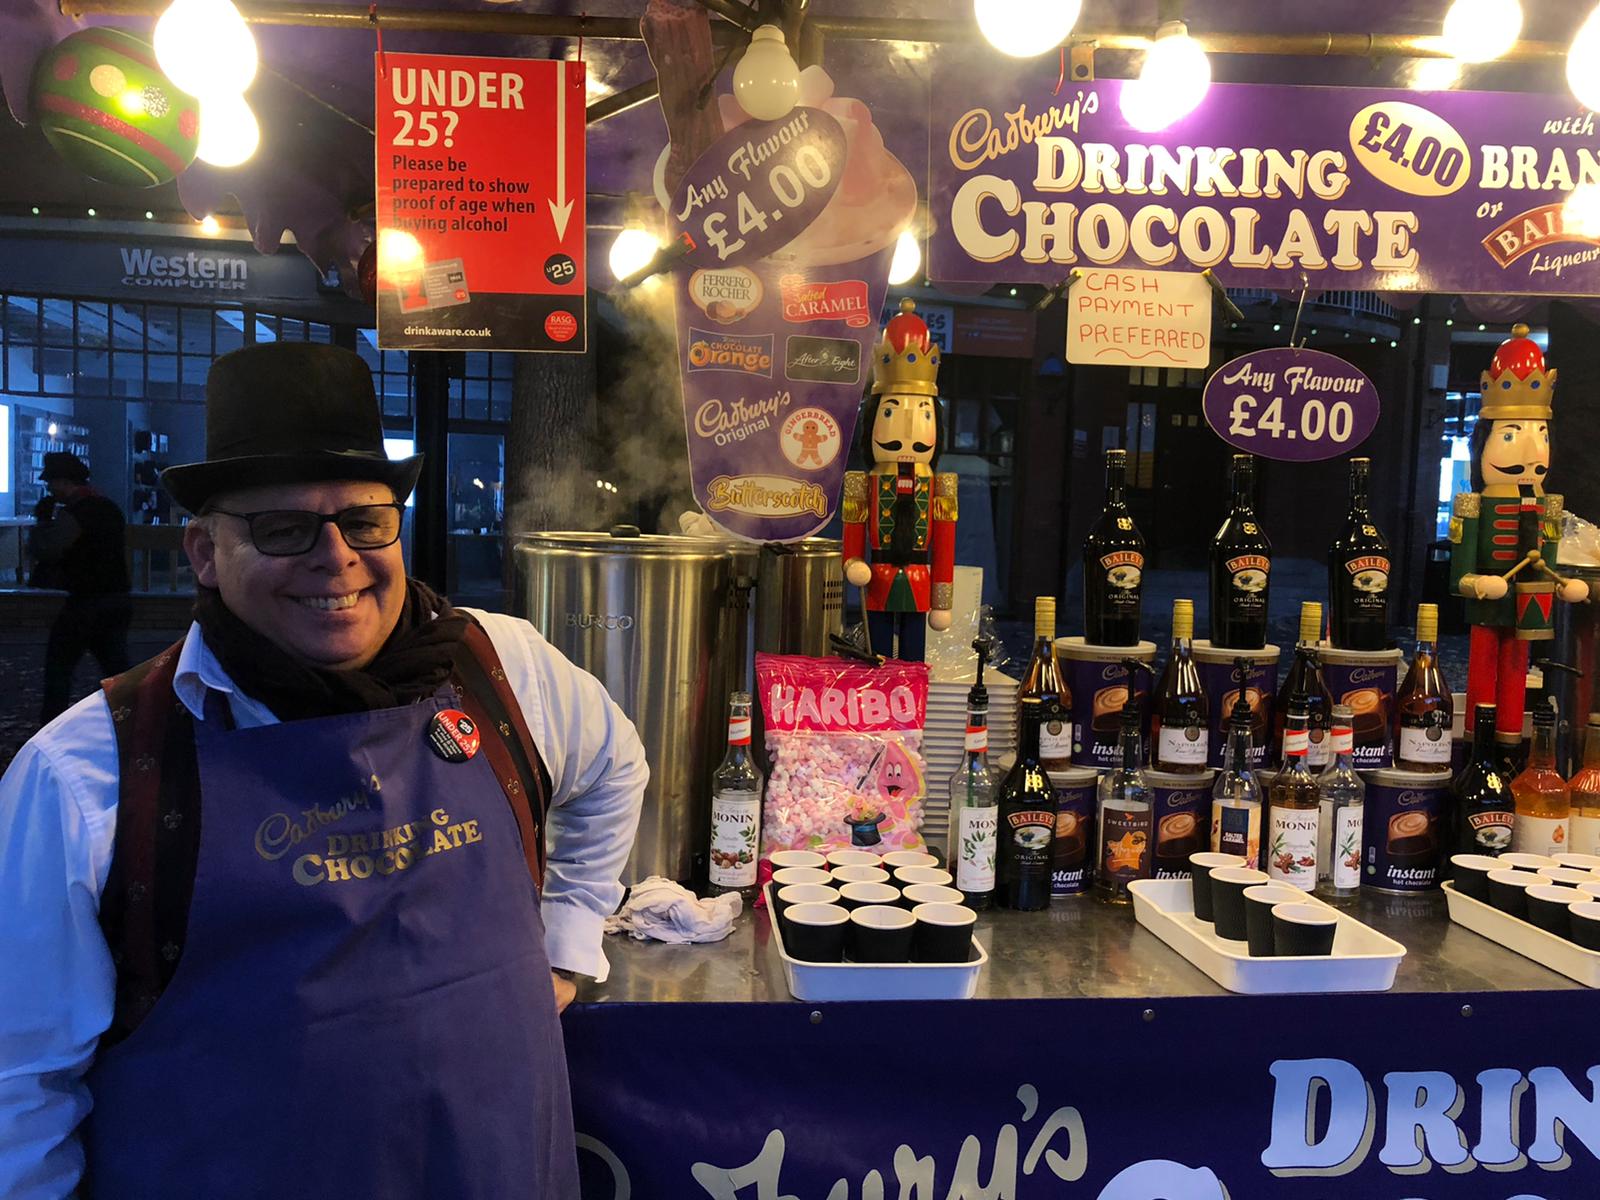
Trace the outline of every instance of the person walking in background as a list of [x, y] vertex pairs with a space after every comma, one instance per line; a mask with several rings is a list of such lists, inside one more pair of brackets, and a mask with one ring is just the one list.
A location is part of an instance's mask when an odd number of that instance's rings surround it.
[[128, 632], [131, 619], [130, 582], [125, 555], [125, 518], [117, 504], [90, 486], [88, 466], [72, 452], [47, 452], [41, 476], [49, 491], [36, 508], [31, 552], [38, 565], [33, 578], [36, 584], [63, 588], [69, 593], [51, 629], [46, 649], [40, 724], [47, 724], [69, 706], [73, 672], [86, 651], [93, 654], [104, 677], [119, 674], [129, 669]]

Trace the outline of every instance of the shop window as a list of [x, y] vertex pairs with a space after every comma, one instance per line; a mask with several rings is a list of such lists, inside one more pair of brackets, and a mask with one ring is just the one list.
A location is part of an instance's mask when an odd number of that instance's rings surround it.
[[243, 320], [244, 313], [238, 311], [218, 310], [214, 313], [213, 330], [213, 355], [218, 356], [240, 348], [244, 345]]
[[205, 396], [205, 382], [212, 360], [209, 356], [198, 356], [184, 355], [181, 361], [182, 379], [179, 395], [185, 400], [203, 401]]
[[38, 354], [42, 391], [54, 394], [71, 394], [74, 389], [74, 357], [72, 349], [59, 349], [47, 346], [41, 349]]
[[112, 320], [112, 346], [117, 350], [143, 351], [145, 347], [145, 318], [142, 306], [126, 305], [114, 305]]
[[76, 346], [81, 350], [86, 348], [93, 349], [105, 348], [110, 344], [109, 313], [108, 305], [95, 303], [81, 302], [77, 306], [77, 331]]
[[182, 351], [186, 354], [201, 354], [209, 356], [212, 350], [212, 325], [213, 315], [211, 310], [193, 308], [181, 310]]
[[111, 354], [104, 350], [80, 349], [77, 356], [76, 389], [77, 394], [106, 395], [111, 392]]

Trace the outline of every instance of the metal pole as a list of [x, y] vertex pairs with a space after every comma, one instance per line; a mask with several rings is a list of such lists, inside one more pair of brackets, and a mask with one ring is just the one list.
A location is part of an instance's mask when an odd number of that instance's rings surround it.
[[[395, 9], [380, 12], [381, 25], [387, 30], [626, 40], [642, 39], [637, 19], [514, 12]], [[1233, 32], [1192, 33], [1208, 53], [1274, 56], [1452, 58], [1437, 35], [1386, 35], [1359, 33], [1274, 34]], [[807, 25], [830, 39], [970, 44], [977, 35], [972, 22], [957, 20], [910, 20], [812, 15]], [[240, 0], [237, 6], [247, 21], [257, 24], [311, 26], [371, 31], [365, 7], [266, 0]], [[73, 20], [93, 16], [152, 19], [165, 10], [170, 0], [58, 0], [60, 11]], [[1147, 26], [1076, 31], [1066, 40], [1070, 44], [1096, 43], [1101, 50], [1143, 50], [1149, 47], [1152, 32]], [[1567, 45], [1548, 41], [1518, 41], [1496, 62], [1536, 62], [1565, 59]], [[728, 41], [743, 35], [730, 23], [713, 23], [713, 35]]]
[[646, 103], [659, 95], [659, 81], [655, 78], [651, 78], [631, 87], [604, 97], [586, 107], [586, 123], [591, 125]]
[[443, 594], [448, 589], [448, 369], [446, 352], [413, 352], [409, 355], [414, 378], [415, 428], [416, 449], [425, 455], [415, 494], [411, 574]]

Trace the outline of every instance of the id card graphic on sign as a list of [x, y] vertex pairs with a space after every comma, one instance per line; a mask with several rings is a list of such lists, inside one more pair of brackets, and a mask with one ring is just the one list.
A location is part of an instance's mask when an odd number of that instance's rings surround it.
[[438, 309], [468, 303], [471, 298], [467, 285], [464, 261], [460, 257], [426, 265], [422, 268], [420, 289], [408, 290], [401, 284], [399, 292], [400, 308], [406, 312]]

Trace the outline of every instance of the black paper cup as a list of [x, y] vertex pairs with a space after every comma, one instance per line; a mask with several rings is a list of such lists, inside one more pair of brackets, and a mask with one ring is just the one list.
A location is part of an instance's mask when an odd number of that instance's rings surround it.
[[807, 867], [790, 867], [773, 871], [772, 884], [775, 890], [794, 884], [818, 884], [828, 886], [832, 885], [831, 877], [826, 869]]
[[1589, 899], [1600, 900], [1600, 878], [1597, 878], [1593, 881], [1578, 885], [1578, 890], [1585, 893]]
[[1477, 854], [1456, 854], [1451, 857], [1451, 880], [1456, 890], [1485, 903], [1489, 902], [1488, 874], [1492, 871], [1504, 869], [1499, 858]]
[[860, 907], [897, 905], [900, 897], [900, 891], [889, 884], [875, 883], [852, 883], [839, 889], [842, 907], [852, 911]]
[[1243, 894], [1247, 888], [1272, 882], [1265, 872], [1243, 867], [1212, 868], [1210, 872], [1213, 918], [1217, 935], [1228, 940], [1245, 941], [1247, 937], [1246, 917]]
[[1593, 873], [1600, 872], [1600, 855], [1596, 855], [1574, 852], [1561, 852], [1550, 856], [1557, 865], [1568, 868], [1576, 869]]
[[1509, 852], [1499, 856], [1500, 867], [1535, 872], [1543, 867], [1558, 865], [1550, 856], [1523, 852]]
[[1332, 954], [1338, 922], [1337, 914], [1324, 906], [1301, 901], [1276, 905], [1272, 911], [1275, 955], [1280, 956], [1327, 956]]
[[864, 883], [887, 884], [891, 881], [889, 872], [881, 868], [860, 866], [834, 867], [830, 872], [834, 887], [842, 887], [852, 883]]
[[791, 958], [808, 962], [842, 962], [849, 913], [839, 905], [809, 903], [792, 905], [785, 911], [784, 946]]
[[1526, 888], [1526, 895], [1529, 921], [1540, 928], [1564, 938], [1571, 938], [1571, 927], [1569, 911], [1572, 904], [1587, 901], [1586, 894], [1573, 887], [1556, 884], [1538, 884]]
[[839, 904], [840, 898], [838, 890], [830, 886], [819, 884], [792, 884], [772, 891], [774, 917], [781, 922], [786, 908], [793, 904], [808, 903]]
[[922, 903], [910, 910], [915, 922], [911, 956], [912, 961], [926, 963], [965, 963], [970, 960], [972, 939], [976, 918], [976, 912], [962, 903]]
[[891, 872], [902, 867], [926, 867], [937, 868], [940, 862], [935, 855], [922, 851], [892, 851], [882, 856], [882, 867]]
[[1243, 892], [1245, 906], [1247, 943], [1252, 957], [1269, 957], [1275, 954], [1275, 942], [1272, 909], [1279, 904], [1305, 902], [1306, 893], [1297, 888], [1279, 882], [1247, 887]]
[[1546, 883], [1571, 887], [1575, 887], [1593, 880], [1594, 876], [1585, 870], [1556, 866], [1539, 868], [1535, 873], [1541, 876]]
[[903, 907], [913, 909], [920, 904], [965, 904], [965, 895], [953, 887], [931, 884], [918, 884], [902, 889], [900, 902]]
[[1588, 900], [1572, 905], [1569, 909], [1572, 941], [1589, 950], [1600, 951], [1600, 901]]
[[901, 888], [922, 884], [932, 884], [950, 887], [954, 883], [951, 873], [941, 868], [922, 866], [896, 868], [893, 873], [893, 883]]
[[774, 871], [795, 867], [819, 869], [826, 869], [826, 858], [821, 854], [813, 851], [801, 850], [786, 850], [774, 852], [768, 857]]
[[1193, 891], [1193, 911], [1197, 918], [1208, 923], [1213, 922], [1212, 890], [1210, 875], [1210, 869], [1225, 867], [1244, 867], [1246, 861], [1240, 856], [1215, 852], [1202, 852], [1191, 855], [1190, 866]]
[[850, 911], [845, 940], [845, 955], [850, 961], [858, 963], [902, 963], [909, 960], [916, 923], [912, 913], [900, 907], [885, 905], [866, 905]]
[[1526, 919], [1528, 913], [1526, 893], [1527, 888], [1540, 885], [1544, 880], [1532, 871], [1502, 869], [1488, 873], [1489, 901], [1494, 907], [1515, 917]]
[[829, 868], [845, 866], [862, 866], [875, 867], [880, 865], [880, 856], [868, 851], [849, 849], [837, 849], [825, 855]]

